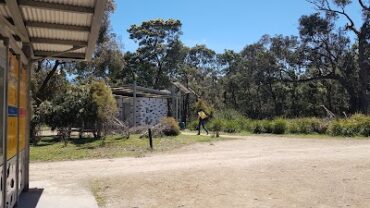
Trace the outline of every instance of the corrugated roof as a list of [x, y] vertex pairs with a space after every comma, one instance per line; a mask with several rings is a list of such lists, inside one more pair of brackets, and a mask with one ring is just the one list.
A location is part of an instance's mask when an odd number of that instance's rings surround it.
[[72, 31], [57, 29], [38, 28], [32, 27], [27, 27], [30, 37], [47, 38], [62, 40], [68, 40], [83, 41], [87, 41], [89, 33], [88, 32], [76, 31]]
[[93, 8], [96, 2], [96, 0], [36, 0], [38, 1], [52, 3], [68, 5], [79, 6], [89, 7]]
[[[171, 92], [170, 92], [166, 90], [155, 90], [150, 88], [146, 88], [138, 86], [136, 86], [136, 96], [139, 97], [149, 97], [156, 98], [154, 97], [160, 98], [158, 97], [164, 98], [168, 98], [171, 96]], [[132, 85], [124, 85], [124, 86], [116, 88], [112, 88], [112, 93], [115, 95], [125, 96], [132, 97], [134, 96], [134, 86]]]
[[[53, 52], [66, 51], [73, 47], [73, 45], [69, 45], [51, 44], [39, 43], [35, 43], [33, 44], [34, 50], [39, 51], [46, 51]], [[76, 53], [85, 53], [86, 51], [86, 47], [79, 49], [73, 51]]]
[[0, 4], [0, 15], [4, 16], [5, 17], [10, 17], [10, 12], [7, 7], [3, 4]]
[[34, 21], [44, 23], [48, 23], [61, 24], [79, 26], [90, 26], [92, 21], [92, 14], [76, 13], [61, 11], [49, 10], [37, 8], [27, 6], [25, 7], [21, 7], [24, 15], [25, 21]]
[[8, 21], [4, 26], [7, 26], [12, 33], [18, 36], [22, 41], [31, 43], [34, 56], [33, 58], [40, 58], [44, 57], [62, 59], [68, 58], [73, 59], [88, 59], [92, 56], [100, 26], [104, 13], [105, 7], [107, 0], [19, 0], [15, 1], [9, 0], [0, 0], [0, 14], [3, 18], [0, 22]]

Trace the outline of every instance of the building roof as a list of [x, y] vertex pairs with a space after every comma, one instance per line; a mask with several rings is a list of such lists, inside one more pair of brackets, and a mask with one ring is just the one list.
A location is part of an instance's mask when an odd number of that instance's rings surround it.
[[0, 24], [1, 26], [0, 35], [7, 37], [11, 36], [10, 39], [14, 39], [19, 47], [22, 48], [22, 43], [29, 43], [31, 47], [31, 59], [45, 58], [83, 60], [90, 60], [94, 50], [105, 9], [107, 0], [0, 0]]
[[193, 94], [199, 97], [197, 93], [193, 90], [192, 89], [185, 86], [179, 82], [172, 82], [173, 85], [179, 89], [182, 93], [187, 94]]
[[[171, 97], [171, 92], [170, 92], [166, 90], [156, 90], [148, 88], [140, 87], [141, 86], [136, 86], [136, 96], [139, 97], [158, 98], [167, 98]], [[120, 87], [116, 88], [112, 88], [112, 93], [115, 95], [123, 96], [128, 97], [133, 97], [134, 95], [134, 86], [132, 85], [127, 85]]]

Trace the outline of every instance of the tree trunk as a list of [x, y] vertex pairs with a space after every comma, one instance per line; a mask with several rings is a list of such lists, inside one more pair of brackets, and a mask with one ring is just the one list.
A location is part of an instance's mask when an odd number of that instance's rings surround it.
[[338, 79], [337, 79], [341, 85], [342, 86], [344, 87], [349, 97], [349, 110], [351, 114], [357, 113], [360, 109], [359, 100], [359, 96], [355, 89], [355, 85], [354, 87], [352, 83], [350, 83], [349, 79], [345, 78], [346, 77], [342, 77]]
[[359, 66], [360, 70], [359, 75], [360, 81], [359, 102], [360, 112], [364, 114], [368, 114], [369, 106], [369, 100], [370, 92], [369, 94], [370, 82], [370, 45], [369, 40], [370, 42], [370, 29], [369, 22], [365, 22], [361, 29], [360, 35], [358, 36], [359, 42]]
[[[60, 65], [60, 62], [58, 61], [56, 61], [52, 69], [47, 75], [38, 91], [37, 90], [36, 96], [37, 98], [41, 98], [39, 97], [41, 96], [43, 92], [46, 88], [49, 82], [57, 70], [59, 65]], [[43, 101], [40, 99], [36, 99], [37, 105], [38, 108], [38, 105]]]

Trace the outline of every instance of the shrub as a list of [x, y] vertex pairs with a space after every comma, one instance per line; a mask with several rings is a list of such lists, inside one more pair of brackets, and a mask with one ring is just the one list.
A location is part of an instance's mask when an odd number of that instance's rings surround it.
[[259, 134], [264, 133], [263, 126], [261, 122], [262, 121], [253, 121], [250, 126], [251, 126], [251, 132], [256, 133], [254, 134]]
[[370, 117], [364, 115], [358, 114], [355, 115], [347, 119], [339, 119], [332, 122], [330, 126], [330, 134], [334, 136], [346, 136], [350, 137], [357, 136], [362, 136], [369, 137], [370, 135]]
[[227, 133], [237, 133], [241, 131], [241, 129], [239, 125], [238, 121], [234, 120], [226, 120], [222, 123], [224, 123], [224, 128], [223, 130]]
[[263, 132], [261, 133], [273, 133], [273, 126], [271, 121], [267, 120], [262, 120], [262, 124]]
[[289, 126], [288, 128], [290, 133], [297, 134], [307, 134], [314, 133], [325, 134], [327, 131], [328, 127], [328, 123], [322, 120], [323, 119], [313, 118], [302, 118], [298, 119], [293, 119], [289, 121]]
[[138, 127], [133, 127], [129, 129], [129, 133], [132, 134], [144, 134], [147, 130], [148, 132], [148, 128], [150, 127], [146, 126], [136, 126]]
[[194, 121], [189, 122], [187, 126], [188, 129], [193, 131], [197, 130], [199, 123], [199, 121], [198, 120], [194, 120]]
[[172, 117], [168, 117], [163, 119], [162, 120], [160, 124], [162, 127], [162, 131], [164, 135], [169, 136], [178, 136], [180, 133], [180, 128], [177, 121], [173, 118]]
[[271, 121], [267, 120], [259, 120], [255, 121], [249, 122], [249, 127], [250, 131], [256, 134], [269, 133], [273, 133], [273, 126]]
[[213, 119], [211, 126], [211, 130], [215, 132], [216, 133], [216, 137], [219, 137], [219, 132], [223, 130], [224, 126], [224, 124], [223, 120], [219, 119], [215, 119], [214, 121]]
[[287, 125], [287, 121], [283, 119], [277, 119], [272, 122], [272, 133], [277, 134], [284, 134], [286, 131]]
[[205, 101], [200, 99], [196, 104], [195, 107], [196, 111], [202, 111], [207, 114], [208, 117], [211, 118], [213, 117], [214, 110], [212, 106], [210, 105]]
[[214, 117], [217, 118], [225, 120], [241, 120], [245, 118], [244, 116], [237, 111], [233, 109], [228, 109], [224, 110], [215, 112]]
[[336, 121], [332, 121], [329, 128], [330, 129], [329, 131], [332, 136], [338, 136], [342, 135], [342, 127], [339, 120], [334, 120]]

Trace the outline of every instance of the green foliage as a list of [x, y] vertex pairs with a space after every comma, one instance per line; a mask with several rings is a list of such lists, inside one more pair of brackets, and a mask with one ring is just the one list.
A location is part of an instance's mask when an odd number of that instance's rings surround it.
[[224, 128], [223, 128], [225, 132], [230, 133], [239, 133], [241, 130], [240, 123], [236, 120], [225, 120], [224, 123]]
[[214, 110], [205, 100], [199, 99], [195, 106], [197, 112], [200, 111], [201, 111], [205, 112], [208, 117], [212, 117], [213, 115]]
[[162, 127], [162, 131], [164, 135], [169, 136], [176, 136], [180, 134], [180, 128], [178, 123], [175, 119], [171, 117], [167, 117], [167, 118], [162, 119], [161, 123], [160, 123]]
[[272, 133], [275, 134], [284, 134], [286, 132], [287, 128], [287, 121], [283, 119], [279, 118], [281, 119], [276, 119], [273, 121], [272, 122], [272, 130], [273, 128]]
[[[178, 20], [170, 19], [166, 20], [160, 19], [155, 19], [153, 20], [145, 21], [138, 25], [132, 25], [128, 31], [131, 39], [135, 40], [140, 45], [136, 53], [139, 58], [137, 60], [143, 65], [148, 78], [151, 78], [151, 87], [158, 89], [169, 86], [170, 80], [169, 73], [170, 75], [179, 57], [178, 50], [180, 44], [178, 40], [180, 35], [182, 34], [181, 29], [182, 23]], [[137, 69], [141, 67], [133, 67]]]
[[95, 81], [90, 84], [90, 99], [97, 111], [96, 118], [99, 122], [107, 122], [108, 120], [113, 118], [117, 111], [117, 106], [116, 101], [114, 97], [110, 88], [102, 81]]
[[225, 125], [223, 120], [221, 119], [214, 119], [210, 124], [210, 129], [215, 132], [217, 138], [218, 137], [219, 137], [221, 131], [223, 131]]
[[195, 120], [191, 121], [191, 122], [187, 124], [187, 128], [190, 130], [194, 131], [198, 128], [199, 122], [198, 120]]
[[[347, 119], [339, 119], [331, 121], [312, 117], [313, 118], [307, 118], [287, 119], [279, 118], [272, 120], [250, 120], [244, 117], [235, 111], [231, 110], [227, 110], [225, 111], [220, 111], [215, 113], [215, 118], [210, 121], [209, 125], [211, 130], [216, 132], [217, 135], [221, 131], [228, 133], [238, 133], [245, 131], [257, 134], [284, 134], [288, 133], [295, 134], [329, 134], [333, 136], [346, 136], [350, 137], [355, 136], [359, 136], [370, 137], [370, 116], [366, 116], [361, 114], [356, 114]], [[195, 130], [199, 121], [195, 121], [190, 124], [190, 130]]]
[[73, 127], [82, 127], [90, 129], [95, 129], [96, 133], [101, 132], [104, 126], [104, 123], [114, 118], [117, 111], [116, 102], [109, 87], [102, 81], [94, 81], [85, 85], [69, 85], [64, 93], [57, 96], [50, 102], [48, 101], [42, 102], [36, 110], [32, 121], [38, 124], [36, 125], [41, 125], [45, 124], [49, 126], [53, 129], [57, 129], [63, 138], [67, 138], [69, 130]]
[[264, 129], [261, 121], [253, 121], [251, 124], [251, 131], [256, 134], [259, 134], [264, 133]]
[[214, 119], [210, 124], [210, 128], [212, 131], [219, 132], [223, 130], [225, 125], [223, 120], [221, 119]]
[[359, 114], [357, 114], [347, 119], [338, 119], [334, 121], [330, 124], [330, 129], [329, 131], [331, 135], [336, 136], [348, 136], [346, 137], [360, 136], [369, 137], [370, 135], [370, 117], [368, 116], [363, 115]]
[[289, 121], [289, 132], [295, 134], [313, 134], [311, 133], [325, 134], [328, 128], [328, 126], [327, 122], [321, 119], [313, 118], [302, 118], [300, 119], [293, 119]]

